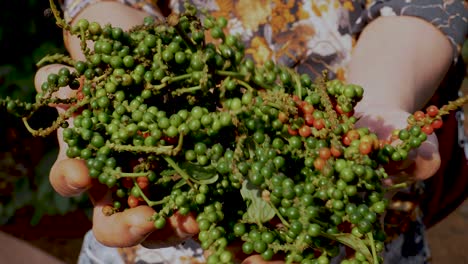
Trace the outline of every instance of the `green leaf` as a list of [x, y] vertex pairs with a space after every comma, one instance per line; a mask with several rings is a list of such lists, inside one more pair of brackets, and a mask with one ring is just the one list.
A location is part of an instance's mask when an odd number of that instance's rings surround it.
[[0, 218], [0, 223], [1, 225], [6, 224], [11, 217], [13, 217], [16, 211], [16, 209], [13, 203], [11, 201], [10, 203], [4, 204], [2, 207]]
[[160, 176], [164, 178], [165, 177], [171, 177], [178, 172], [175, 171], [177, 170], [171, 169], [166, 169], [159, 173]]
[[247, 180], [243, 182], [241, 190], [241, 194], [244, 200], [248, 200], [248, 206], [246, 214], [247, 219], [244, 219], [250, 223], [262, 223], [266, 222], [270, 220], [275, 216], [275, 212], [272, 206], [266, 201], [261, 197], [261, 190]]
[[321, 234], [324, 236], [331, 239], [339, 242], [349, 247], [354, 249], [354, 250], [363, 254], [369, 262], [370, 263], [374, 263], [372, 254], [369, 249], [363, 241], [359, 238], [352, 234], [348, 233], [341, 233], [337, 234]]
[[216, 168], [211, 165], [205, 166], [201, 166], [188, 162], [184, 162], [179, 165], [181, 169], [182, 169], [189, 175], [190, 179], [197, 183], [202, 184], [210, 184], [215, 182], [218, 180], [219, 176], [217, 172]]
[[173, 189], [179, 189], [183, 186], [187, 184], [187, 183], [184, 179], [180, 179], [173, 187]]
[[64, 214], [72, 210], [69, 209], [72, 207], [72, 206], [70, 198], [66, 197], [63, 197], [57, 193], [54, 193], [54, 203], [59, 214], [63, 215]]
[[35, 199], [42, 201], [47, 205], [51, 205], [50, 199], [52, 199], [52, 194], [56, 192], [50, 184], [49, 175], [50, 171], [56, 158], [58, 154], [58, 148], [54, 148], [46, 153], [44, 155], [40, 162], [39, 162], [35, 168], [35, 185], [37, 186], [37, 190], [35, 194]]
[[0, 225], [3, 225], [7, 223], [10, 217], [10, 216], [5, 215], [4, 205], [1, 202], [0, 205]]
[[16, 208], [20, 208], [24, 206], [29, 203], [32, 199], [32, 191], [29, 180], [28, 178], [20, 178], [15, 182], [14, 193], [14, 205]]
[[36, 199], [40, 200], [44, 200], [48, 198], [48, 196], [49, 198], [51, 193], [55, 192], [47, 179], [45, 180], [41, 179], [37, 184], [37, 186]]
[[41, 206], [37, 206], [39, 207], [35, 207], [34, 213], [30, 221], [31, 226], [35, 226], [39, 223], [43, 216], [44, 216], [45, 212], [44, 208]]

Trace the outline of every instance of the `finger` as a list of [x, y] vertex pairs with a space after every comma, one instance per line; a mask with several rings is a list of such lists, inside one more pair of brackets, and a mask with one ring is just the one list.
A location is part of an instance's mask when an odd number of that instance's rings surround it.
[[[242, 248], [244, 241], [238, 239], [231, 242], [226, 248], [226, 249], [232, 253], [233, 257], [233, 263], [250, 264], [285, 264], [284, 260], [285, 256], [284, 254], [280, 253], [275, 254], [272, 259], [268, 261], [264, 260], [261, 256], [257, 254], [253, 255], [245, 254]], [[206, 260], [213, 252], [205, 249], [204, 254]]]
[[88, 168], [83, 160], [74, 159], [70, 159], [65, 159], [57, 160], [51, 169], [51, 172], [49, 176], [51, 184], [56, 191], [63, 196], [68, 197], [78, 195], [82, 193], [88, 189], [91, 185], [91, 179], [88, 174]]
[[[72, 67], [61, 64], [50, 64], [39, 68], [35, 75], [34, 82], [35, 87], [38, 92], [42, 92], [42, 84], [47, 81], [49, 75], [53, 73], [58, 74], [59, 70], [65, 67], [69, 69], [71, 71], [75, 69]], [[56, 95], [60, 98], [68, 98], [73, 91], [72, 89], [71, 89], [67, 86], [68, 87], [64, 87], [60, 88]]]
[[110, 204], [110, 194], [105, 199], [98, 202], [94, 208], [93, 215], [93, 225], [92, 229], [95, 236], [98, 241], [103, 244], [110, 247], [128, 247], [137, 245], [144, 241], [149, 234], [155, 230], [154, 224], [150, 219], [155, 212], [150, 206], [140, 206], [110, 215], [105, 215], [103, 212], [103, 207]]
[[[42, 84], [47, 81], [49, 75], [53, 73], [58, 73], [60, 69], [65, 67], [72, 71], [75, 69], [71, 67], [61, 64], [50, 64], [39, 68], [35, 75], [34, 82], [35, 87], [38, 92], [42, 92]], [[58, 91], [53, 93], [52, 97], [63, 99], [70, 98], [76, 96], [78, 89], [72, 89], [68, 86], [64, 87], [61, 87]], [[61, 104], [63, 105], [55, 105], [59, 111], [61, 108], [66, 109], [70, 106]]]
[[[59, 128], [57, 131], [57, 135], [59, 146], [59, 152], [57, 160], [52, 167], [50, 175], [49, 175], [51, 184], [58, 193], [64, 196], [72, 196], [80, 194], [89, 188], [91, 183], [91, 179], [88, 175], [88, 171], [85, 165], [82, 161], [68, 159], [66, 152], [67, 146], [63, 139], [62, 135], [63, 129]], [[60, 64], [51, 64], [40, 68], [36, 73], [34, 80], [35, 88], [40, 93], [42, 84], [47, 81], [48, 76], [52, 73], [58, 73], [61, 68], [66, 67], [70, 69], [73, 68]], [[74, 95], [74, 91], [68, 87], [62, 87], [60, 90], [53, 95], [60, 98], [67, 98]], [[56, 109], [60, 115], [69, 107], [66, 105], [55, 105]], [[73, 119], [71, 118], [67, 121], [70, 127], [73, 126]]]
[[151, 207], [143, 205], [110, 215], [106, 215], [103, 211], [103, 207], [112, 204], [111, 194], [105, 185], [100, 184], [96, 184], [89, 192], [91, 199], [95, 205], [93, 215], [93, 231], [97, 240], [107, 246], [118, 247], [125, 247], [134, 246], [140, 244], [145, 247], [150, 248], [157, 248], [177, 245], [200, 231], [193, 214], [183, 215], [176, 213], [169, 218], [165, 227], [159, 230], [155, 228], [154, 223], [151, 219], [155, 212]]
[[415, 179], [420, 180], [424, 180], [435, 175], [440, 167], [441, 163], [441, 159], [439, 151], [437, 137], [433, 134], [431, 134], [426, 141], [422, 143], [420, 147], [417, 150], [416, 155], [414, 158], [415, 165], [411, 167], [407, 172], [414, 176]]
[[242, 260], [242, 264], [284, 264], [285, 262], [281, 260], [275, 260], [267, 261], [263, 260], [263, 258], [259, 255], [253, 255], [247, 258], [243, 261]]
[[38, 69], [35, 75], [34, 80], [34, 84], [37, 92], [41, 92], [42, 90], [42, 84], [47, 81], [48, 75], [52, 73], [57, 73], [61, 67], [65, 66], [61, 64], [51, 64], [42, 67]]
[[[56, 160], [51, 169], [49, 176], [50, 181], [55, 190], [60, 194], [64, 196], [75, 196], [90, 188], [91, 184], [91, 179], [88, 174], [87, 166], [83, 160], [73, 159], [68, 158], [66, 153], [68, 147], [66, 143], [63, 139], [63, 128], [57, 128], [57, 139], [59, 146], [59, 152]], [[66, 121], [69, 123], [69, 127], [73, 127], [73, 117]], [[59, 113], [65, 111], [65, 109], [57, 107]]]
[[356, 116], [358, 117], [358, 121], [356, 123], [356, 127], [367, 127], [381, 139], [389, 139], [396, 128], [403, 128], [407, 126], [407, 118], [409, 113], [401, 111], [396, 111], [382, 107], [378, 108], [365, 109], [365, 111], [356, 111]]
[[418, 180], [424, 180], [435, 175], [440, 167], [441, 161], [440, 153], [439, 153], [437, 137], [434, 135], [429, 135], [427, 140], [422, 143], [420, 147], [411, 151], [410, 152], [407, 159], [397, 162], [392, 162], [385, 168], [390, 177], [385, 182], [388, 186], [402, 182]]
[[141, 245], [148, 248], [158, 248], [162, 247], [173, 246], [179, 244], [183, 241], [199, 233], [199, 228], [196, 219], [195, 215], [191, 213], [187, 215], [181, 215], [180, 213], [176, 213], [168, 219], [168, 222], [164, 228], [151, 233], [147, 238]]

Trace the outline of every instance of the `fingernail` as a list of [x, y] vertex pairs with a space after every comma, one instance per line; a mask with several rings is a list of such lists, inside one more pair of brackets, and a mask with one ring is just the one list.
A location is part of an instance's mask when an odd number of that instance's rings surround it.
[[72, 182], [68, 182], [67, 184], [67, 188], [69, 188], [71, 190], [78, 191], [82, 192], [87, 190], [91, 186], [80, 186], [79, 184]]
[[129, 230], [130, 234], [131, 234], [136, 237], [139, 237], [144, 238], [148, 236], [151, 232], [152, 231], [148, 232], [146, 229], [138, 227], [139, 226], [131, 226]]

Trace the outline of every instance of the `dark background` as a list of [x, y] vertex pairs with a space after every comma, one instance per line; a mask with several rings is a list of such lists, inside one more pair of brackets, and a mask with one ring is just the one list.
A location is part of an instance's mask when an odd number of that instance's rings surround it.
[[[2, 139], [0, 145], [0, 224], [6, 224], [16, 211], [26, 206], [32, 206], [29, 210], [33, 213], [31, 221], [35, 225], [43, 215], [63, 214], [76, 209], [77, 203], [83, 201], [82, 197], [71, 199], [65, 199], [54, 193], [48, 184], [48, 172], [57, 152], [55, 133], [43, 138], [33, 137], [25, 129], [20, 118], [6, 112], [5, 107], [0, 107], [0, 135]], [[50, 54], [67, 52], [63, 46], [61, 30], [55, 23], [53, 17], [45, 15], [48, 5], [48, 1], [42, 0], [22, 0], [18, 1], [0, 1], [0, 8], [2, 14], [0, 18], [0, 50], [2, 54], [0, 58], [0, 98], [8, 97], [25, 101], [34, 102], [35, 92], [33, 80], [37, 69], [36, 64], [43, 57]], [[56, 118], [56, 112], [53, 108], [46, 108], [32, 118], [32, 127], [46, 127]]]
[[[83, 235], [90, 227], [89, 212], [90, 205], [85, 195], [72, 198], [63, 198], [54, 191], [49, 183], [48, 176], [50, 168], [56, 157], [58, 149], [55, 133], [45, 137], [32, 137], [19, 118], [6, 112], [5, 108], [0, 105], [0, 230], [19, 238], [52, 254], [69, 263], [75, 263]], [[0, 70], [0, 98], [9, 97], [34, 102], [35, 92], [33, 80], [37, 69], [35, 63], [48, 54], [65, 53], [61, 30], [55, 23], [53, 16], [45, 14], [50, 2], [44, 0], [19, 0], [15, 1], [0, 1]], [[34, 127], [46, 126], [57, 116], [54, 109], [44, 109], [31, 121]]]

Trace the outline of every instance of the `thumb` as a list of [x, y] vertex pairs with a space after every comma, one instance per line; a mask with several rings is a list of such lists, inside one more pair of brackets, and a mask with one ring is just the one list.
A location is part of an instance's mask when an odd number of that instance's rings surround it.
[[391, 162], [385, 166], [386, 170], [390, 177], [385, 180], [386, 186], [408, 181], [426, 180], [436, 174], [440, 167], [441, 163], [441, 159], [438, 147], [438, 142], [437, 137], [433, 134], [430, 135], [428, 135], [427, 140], [422, 143], [420, 147], [409, 152], [407, 159], [395, 162]]
[[411, 173], [415, 179], [420, 180], [424, 180], [431, 177], [436, 174], [441, 164], [441, 159], [438, 146], [438, 142], [437, 137], [433, 134], [428, 136], [426, 141], [422, 143], [420, 147], [416, 151], [414, 159], [414, 163], [413, 170]]
[[[81, 193], [90, 187], [90, 178], [88, 175], [85, 163], [77, 160], [72, 160], [68, 159], [66, 153], [67, 147], [62, 135], [63, 129], [59, 128], [57, 131], [57, 137], [59, 145], [59, 153], [57, 159], [52, 167], [50, 175], [50, 181], [55, 190], [63, 196], [73, 196]], [[51, 64], [39, 68], [36, 73], [34, 79], [34, 85], [37, 92], [42, 92], [42, 85], [47, 82], [50, 75], [53, 74], [58, 74], [61, 69], [65, 67], [72, 71], [74, 68], [61, 64]], [[52, 95], [55, 97], [62, 98], [69, 98], [75, 95], [76, 91], [67, 86], [68, 87], [62, 87]], [[63, 104], [59, 104], [57, 105], [50, 105], [55, 107], [60, 115], [70, 106]], [[67, 120], [69, 126], [73, 126], [73, 116]]]
[[168, 222], [165, 227], [152, 233], [142, 244], [145, 248], [155, 248], [171, 246], [176, 245], [185, 240], [199, 233], [200, 230], [196, 221], [196, 217], [192, 212], [187, 215], [183, 215], [177, 212], [169, 218]]
[[242, 264], [284, 264], [285, 262], [281, 260], [275, 260], [267, 261], [263, 260], [263, 258], [259, 255], [253, 255], [249, 257], [242, 261]]
[[[75, 69], [72, 67], [61, 64], [50, 64], [39, 68], [35, 75], [34, 80], [34, 85], [37, 92], [42, 92], [42, 85], [49, 80], [48, 79], [48, 78], [50, 74], [56, 74], [63, 68], [68, 68], [71, 72]], [[73, 90], [68, 86], [64, 87], [61, 87], [58, 91], [53, 94], [54, 97], [64, 99], [69, 98], [74, 96], [77, 90]], [[57, 107], [61, 107], [63, 106], [59, 106]]]
[[72, 69], [72, 68], [62, 64], [49, 64], [38, 69], [36, 73], [34, 78], [34, 82], [35, 88], [37, 92], [41, 92], [42, 90], [42, 84], [48, 80], [48, 76], [53, 73], [57, 74], [61, 68], [66, 67], [70, 69]]

